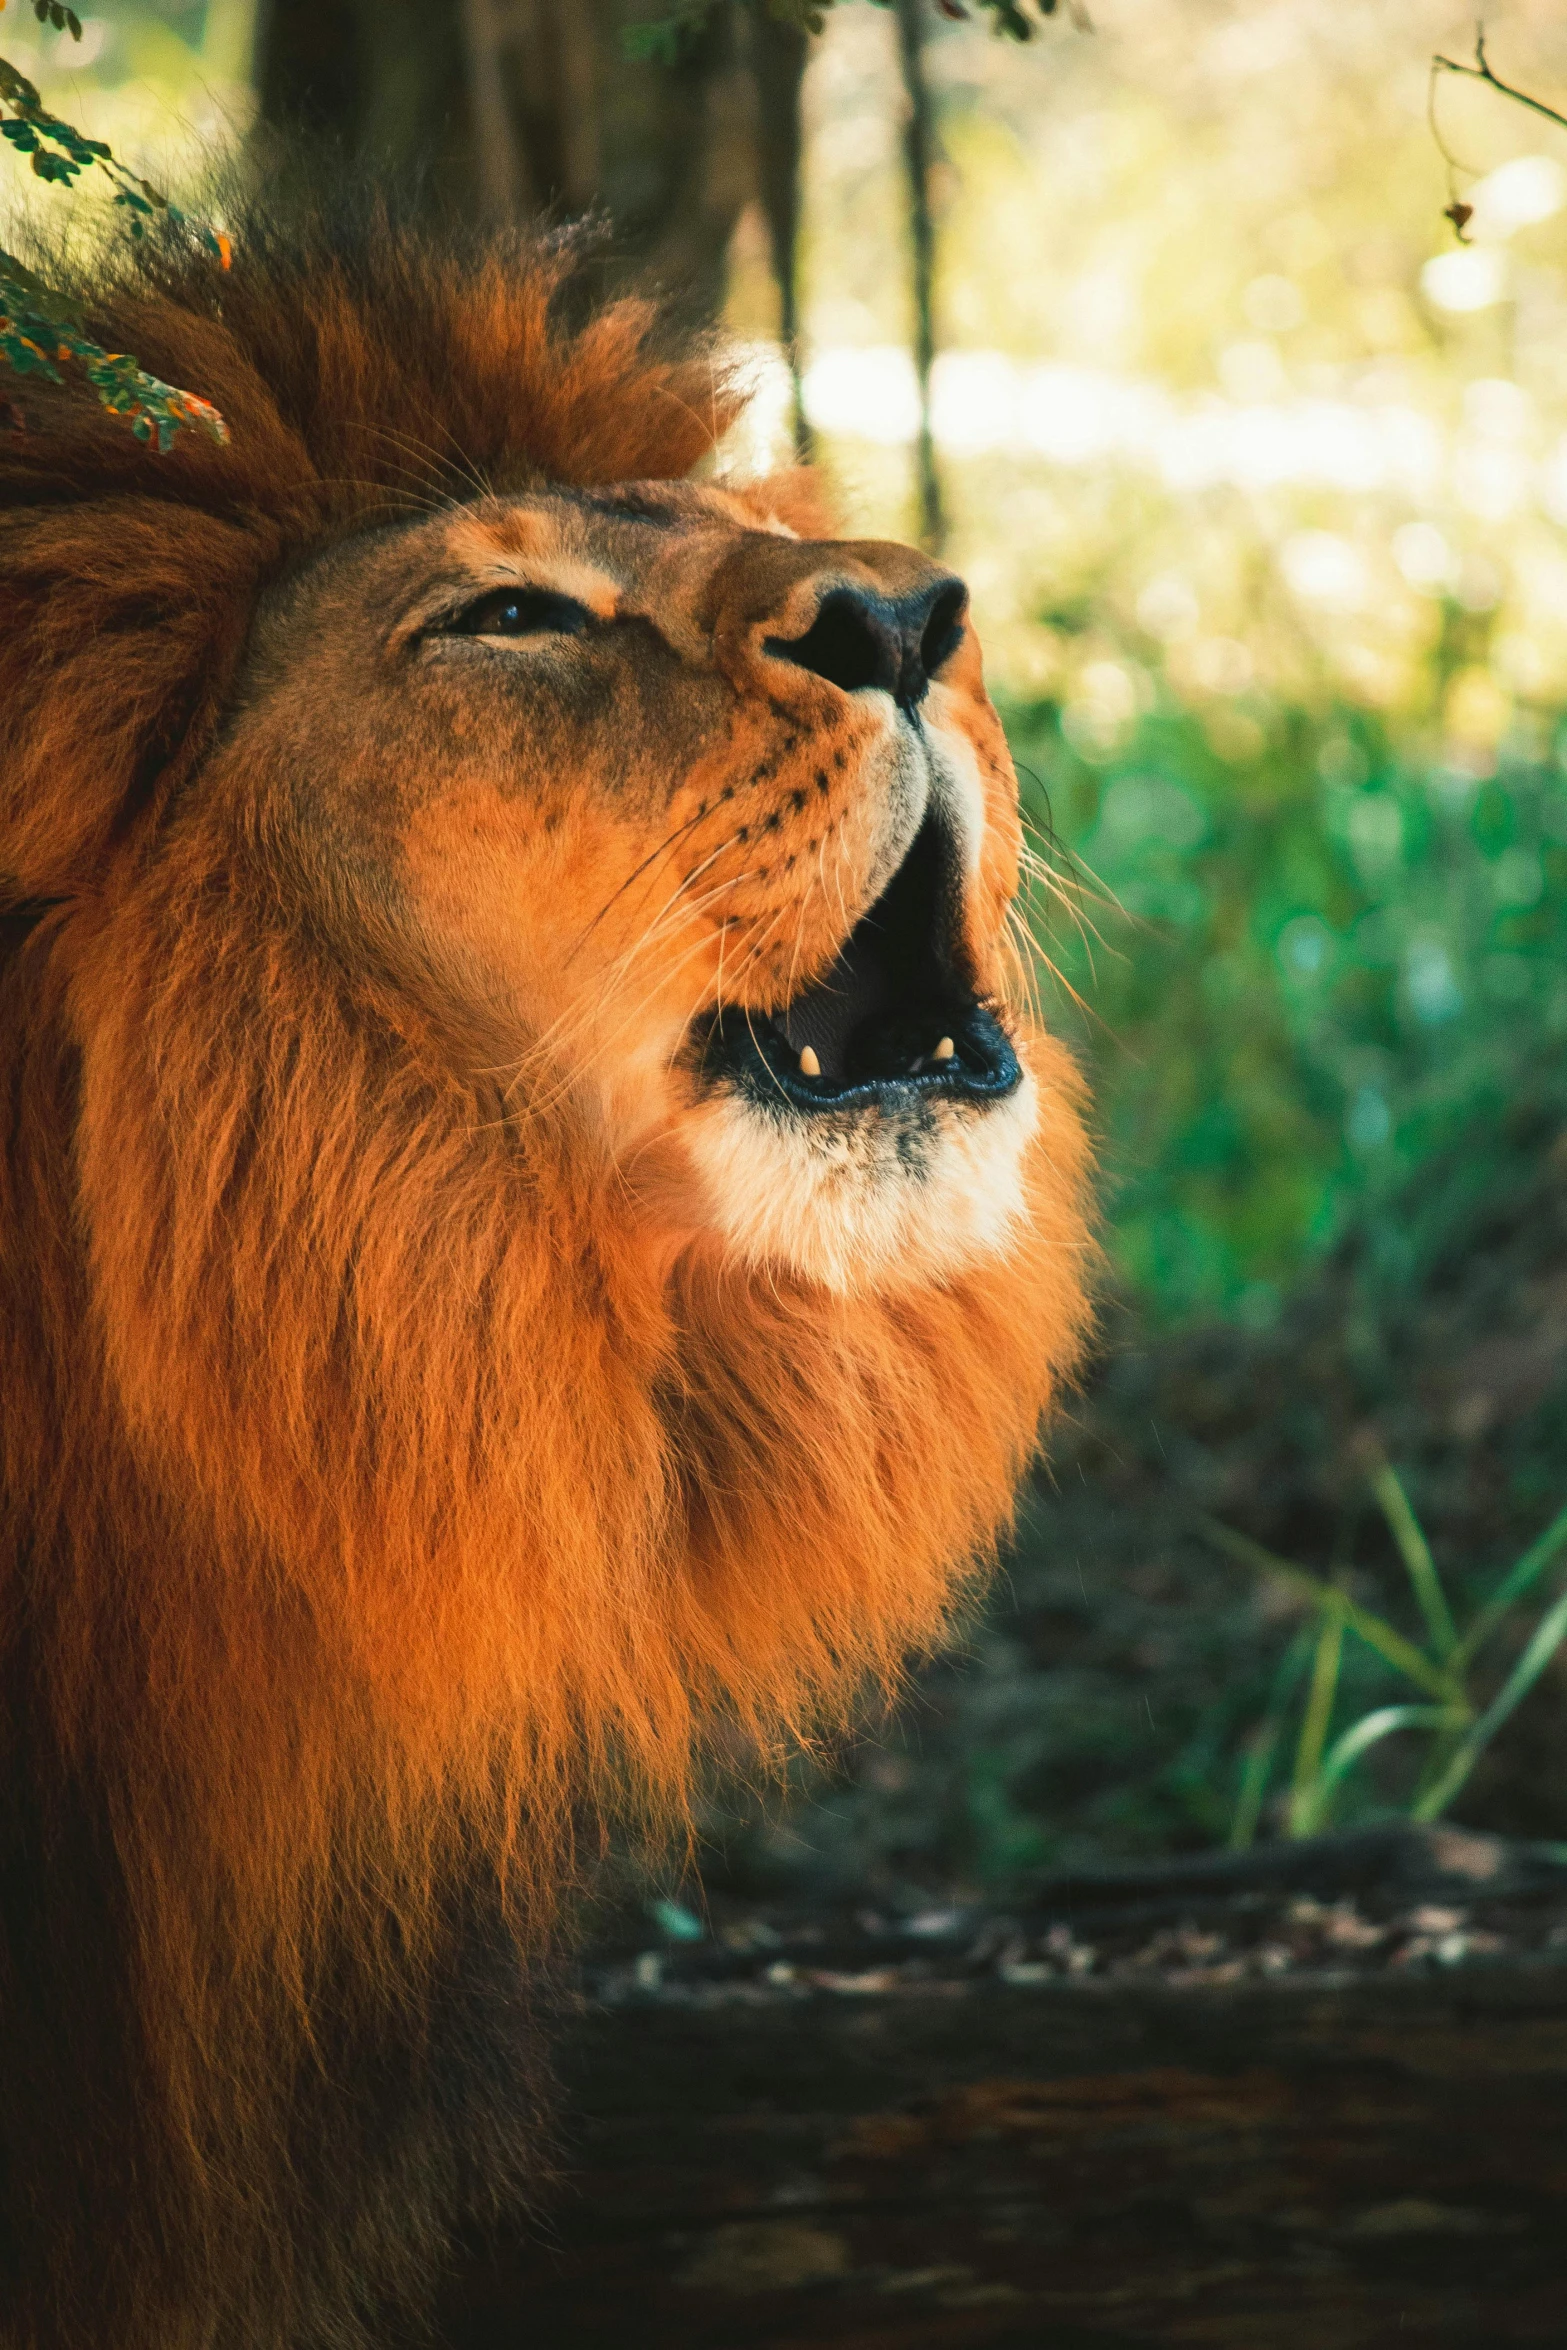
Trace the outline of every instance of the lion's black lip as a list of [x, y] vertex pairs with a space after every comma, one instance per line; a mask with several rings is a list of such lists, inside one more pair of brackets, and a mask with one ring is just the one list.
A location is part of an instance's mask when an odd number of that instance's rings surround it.
[[[934, 1097], [984, 1104], [1006, 1098], [1021, 1084], [1022, 1068], [1001, 1022], [978, 996], [966, 966], [961, 929], [961, 870], [955, 844], [938, 818], [929, 815], [888, 886], [851, 933], [830, 971], [774, 1012], [729, 1008], [709, 1018], [700, 1040], [700, 1066], [708, 1082], [730, 1082], [762, 1103], [819, 1113], [867, 1106], [892, 1107]], [[801, 1071], [802, 1050], [815, 1059], [816, 1074]]]
[[773, 1018], [730, 1010], [711, 1020], [703, 1045], [702, 1068], [709, 1080], [725, 1078], [763, 1104], [784, 1102], [814, 1114], [872, 1105], [886, 1109], [924, 1096], [976, 1102], [994, 1102], [1010, 1096], [1022, 1081], [1022, 1068], [1012, 1044], [993, 1013], [975, 1001], [960, 1015], [950, 1007], [940, 1012], [937, 1035], [952, 1038], [955, 1054], [943, 1063], [863, 1074], [841, 1082], [801, 1074], [796, 1052]]

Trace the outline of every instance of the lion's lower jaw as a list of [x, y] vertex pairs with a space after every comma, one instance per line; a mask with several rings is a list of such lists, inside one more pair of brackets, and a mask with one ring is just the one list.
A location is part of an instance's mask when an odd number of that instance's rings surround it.
[[1009, 1250], [1026, 1211], [1025, 1162], [1040, 1119], [1037, 1087], [1029, 1076], [1009, 1099], [983, 1107], [927, 1099], [894, 1116], [876, 1108], [803, 1118], [785, 1105], [773, 1109], [734, 1091], [703, 1105], [686, 1136], [703, 1181], [711, 1226], [737, 1260], [762, 1269], [786, 1270], [840, 1294], [908, 1287], [953, 1277]]

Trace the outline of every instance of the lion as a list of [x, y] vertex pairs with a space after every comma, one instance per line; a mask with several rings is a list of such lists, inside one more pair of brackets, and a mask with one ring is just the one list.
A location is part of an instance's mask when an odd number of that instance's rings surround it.
[[449, 235], [307, 204], [237, 217], [227, 277], [170, 231], [83, 279], [94, 334], [222, 409], [227, 445], [187, 432], [161, 457], [79, 390], [28, 381], [21, 429], [0, 437], [0, 1055], [0, 1461], [5, 1758], [0, 1820], [0, 2345], [16, 2350], [365, 2350], [417, 2326], [456, 2230], [529, 2208], [550, 2165], [547, 2023], [567, 1898], [605, 1831], [677, 1832], [716, 1730], [768, 1761], [837, 1722], [940, 1633], [988, 1555], [1086, 1329], [1085, 1121], [1074, 1062], [1028, 1011], [1008, 928], [1021, 854], [1016, 784], [958, 577], [905, 546], [836, 538], [809, 475], [738, 485], [702, 470], [737, 406], [720, 354], [673, 342], [648, 302], [591, 299], [591, 255], [568, 235]]

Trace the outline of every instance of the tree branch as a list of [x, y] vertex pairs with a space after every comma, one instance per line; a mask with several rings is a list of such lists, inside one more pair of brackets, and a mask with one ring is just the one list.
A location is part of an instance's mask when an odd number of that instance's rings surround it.
[[1442, 215], [1451, 222], [1459, 243], [1471, 242], [1466, 232], [1474, 210], [1457, 192], [1457, 174], [1469, 168], [1460, 164], [1443, 139], [1436, 115], [1437, 78], [1443, 73], [1480, 82], [1554, 124], [1567, 129], [1567, 115], [1500, 78], [1491, 67], [1485, 53], [1484, 21], [1476, 25], [1475, 62], [1468, 65], [1436, 53], [1430, 63], [1427, 112], [1431, 135], [1447, 170], [1449, 201]]
[[[106, 410], [127, 417], [136, 436], [166, 453], [183, 427], [196, 422], [221, 442], [229, 437], [223, 418], [209, 403], [142, 370], [128, 354], [110, 353], [89, 336], [77, 305], [48, 287], [14, 255], [0, 249], [0, 359], [18, 374], [34, 374], [59, 385], [59, 362], [79, 365]], [[96, 167], [115, 185], [114, 205], [126, 212], [132, 237], [139, 238], [156, 216], [189, 228], [225, 270], [231, 262], [227, 237], [201, 224], [191, 222], [151, 183], [122, 165], [105, 143], [90, 139], [44, 106], [38, 87], [6, 60], [0, 57], [0, 136], [45, 181], [73, 191], [80, 176]], [[60, 0], [33, 0], [35, 17], [80, 39], [80, 21]], [[9, 430], [26, 429], [21, 410], [9, 399], [5, 404]]]
[[1476, 26], [1475, 64], [1466, 65], [1437, 54], [1432, 59], [1432, 72], [1444, 71], [1461, 77], [1482, 81], [1505, 96], [1567, 130], [1567, 115], [1498, 77], [1490, 66], [1485, 54], [1484, 28], [1482, 23]]

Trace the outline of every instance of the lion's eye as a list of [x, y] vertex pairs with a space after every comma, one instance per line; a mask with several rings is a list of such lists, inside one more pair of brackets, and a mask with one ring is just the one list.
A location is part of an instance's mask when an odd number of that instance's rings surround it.
[[586, 629], [594, 617], [587, 607], [562, 593], [542, 588], [510, 587], [490, 592], [466, 608], [448, 624], [449, 633], [482, 636], [518, 637], [557, 634], [575, 635]]

